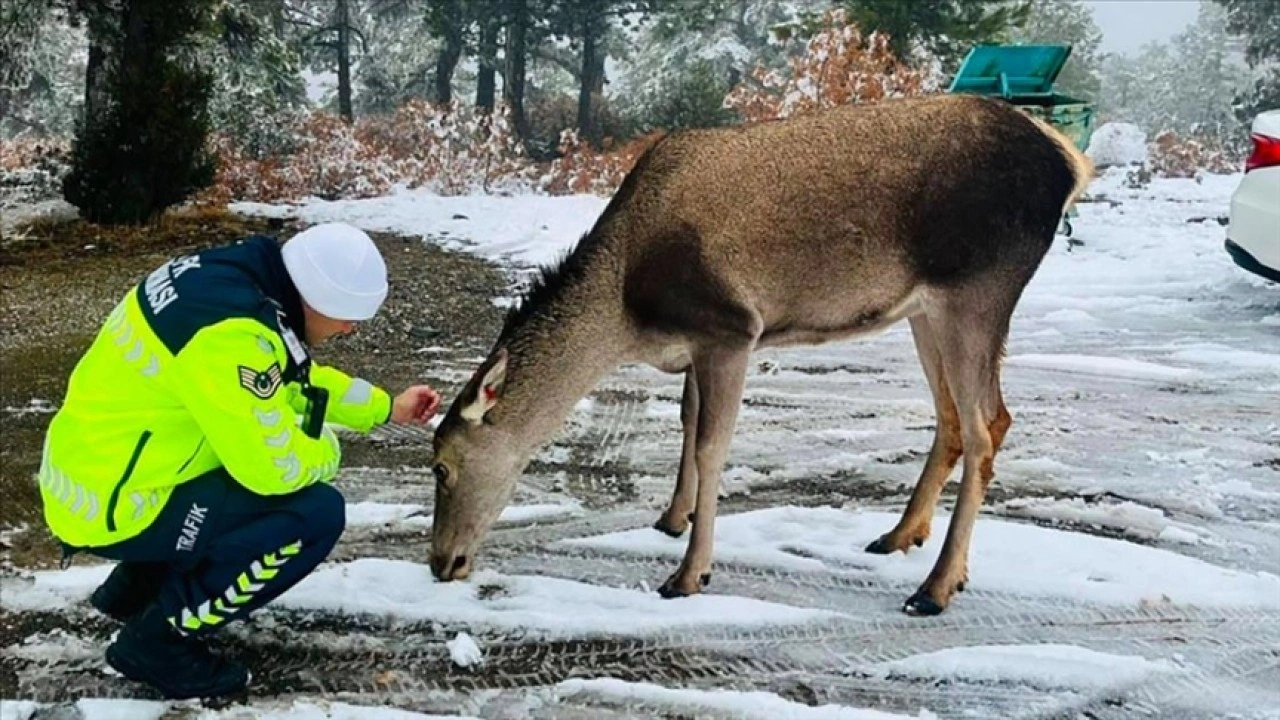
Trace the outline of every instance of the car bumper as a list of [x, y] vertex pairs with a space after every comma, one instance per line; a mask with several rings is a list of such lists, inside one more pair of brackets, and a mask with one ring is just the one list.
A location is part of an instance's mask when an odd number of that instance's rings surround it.
[[1280, 283], [1280, 269], [1271, 268], [1263, 264], [1246, 250], [1228, 238], [1225, 242], [1226, 251], [1230, 254], [1235, 263], [1242, 268], [1274, 282]]

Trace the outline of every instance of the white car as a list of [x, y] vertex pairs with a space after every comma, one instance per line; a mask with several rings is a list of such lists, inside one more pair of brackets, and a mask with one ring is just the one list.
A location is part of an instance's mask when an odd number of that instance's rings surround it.
[[1243, 268], [1275, 282], [1280, 282], [1280, 109], [1263, 112], [1256, 117], [1252, 126], [1253, 151], [1246, 162], [1244, 177], [1232, 197], [1228, 230], [1225, 247], [1236, 263]]

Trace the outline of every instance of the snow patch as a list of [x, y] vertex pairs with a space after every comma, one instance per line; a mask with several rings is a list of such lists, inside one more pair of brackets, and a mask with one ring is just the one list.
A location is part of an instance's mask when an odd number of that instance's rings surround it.
[[47, 400], [39, 398], [31, 398], [25, 406], [20, 407], [14, 406], [7, 406], [3, 408], [4, 412], [20, 417], [31, 414], [51, 414], [56, 412], [57, 408], [53, 403]]
[[4, 606], [7, 611], [34, 611], [64, 608], [86, 600], [91, 592], [105, 580], [113, 567], [109, 563], [85, 566], [73, 566], [64, 570], [37, 571], [14, 577], [0, 577], [0, 597], [4, 597]]
[[872, 674], [882, 678], [904, 677], [933, 680], [952, 679], [971, 682], [1024, 684], [1046, 689], [1087, 689], [1100, 690], [1139, 683], [1155, 675], [1179, 671], [1179, 667], [1166, 660], [1149, 660], [1140, 656], [1110, 654], [1072, 645], [1054, 644], [994, 645], [950, 648], [875, 665]]
[[32, 701], [18, 700], [0, 699], [0, 720], [30, 720], [34, 714], [41, 706], [37, 703]]
[[644, 590], [604, 587], [556, 578], [479, 572], [464, 582], [435, 582], [427, 566], [408, 562], [368, 558], [342, 564], [323, 566], [277, 600], [274, 606], [304, 610], [321, 610], [353, 614], [370, 614], [504, 632], [518, 632], [549, 638], [590, 635], [637, 636], [681, 628], [748, 627], [801, 624], [839, 617], [837, 613], [722, 595], [699, 595], [673, 603]]
[[937, 718], [933, 713], [923, 709], [918, 715], [910, 716], [835, 705], [809, 706], [790, 701], [772, 693], [668, 688], [653, 684], [628, 682], [613, 678], [567, 679], [556, 686], [557, 693], [562, 697], [588, 696], [605, 700], [626, 703], [633, 710], [636, 703], [678, 713], [698, 711], [729, 713], [744, 720], [906, 720], [912, 717], [922, 720]]
[[126, 699], [80, 699], [76, 704], [83, 720], [159, 720], [169, 711], [169, 703], [153, 701]]
[[[1113, 539], [999, 520], [985, 515], [976, 522], [968, 566], [971, 587], [1009, 593], [1073, 598], [1080, 601], [1124, 605], [1158, 602], [1211, 606], [1280, 606], [1280, 576], [1233, 570], [1168, 551]], [[804, 508], [788, 506], [718, 517], [715, 527], [715, 560], [794, 570], [840, 571], [914, 586], [927, 576], [936, 561], [950, 516], [940, 513], [933, 520], [933, 540], [922, 549], [885, 556], [866, 553], [862, 548], [895, 525], [900, 515], [886, 512], [859, 512], [830, 508]], [[680, 558], [688, 541], [670, 538], [649, 528], [558, 541], [552, 546], [585, 547], [618, 554]]]
[[1139, 165], [1146, 162], [1148, 154], [1145, 132], [1134, 123], [1112, 122], [1103, 124], [1093, 131], [1086, 153], [1098, 167], [1133, 165]]
[[276, 205], [249, 202], [233, 203], [228, 208], [233, 212], [262, 217], [297, 218], [308, 224], [336, 221], [348, 222], [365, 230], [421, 237], [449, 248], [469, 252], [488, 259], [503, 261], [527, 268], [552, 263], [574, 246], [591, 227], [608, 202], [608, 198], [590, 195], [546, 196], [533, 194], [506, 196], [442, 196], [425, 189], [399, 189], [391, 194], [372, 198], [331, 201], [313, 198], [296, 205]]
[[1263, 374], [1280, 376], [1280, 341], [1277, 341], [1277, 352], [1260, 352], [1228, 347], [1217, 344], [1203, 344], [1178, 350], [1170, 354], [1170, 359], [1180, 362], [1205, 366], [1207, 369], [1245, 374]]
[[1099, 326], [1099, 320], [1093, 315], [1083, 310], [1071, 308], [1051, 312], [1045, 315], [1042, 320], [1049, 323], [1074, 326], [1078, 328], [1088, 326]]
[[29, 661], [48, 664], [101, 657], [103, 649], [97, 644], [88, 639], [71, 634], [61, 629], [55, 629], [48, 632], [34, 634], [25, 638], [20, 643], [4, 649], [7, 655]]
[[[347, 503], [345, 510], [347, 527], [354, 527], [384, 525], [404, 521], [425, 512], [427, 506], [415, 504], [400, 504], [373, 502], [365, 502]], [[429, 527], [431, 518], [426, 518]]]
[[1202, 536], [1193, 529], [1175, 523], [1167, 518], [1161, 510], [1129, 501], [1110, 504], [1086, 502], [1083, 498], [1060, 499], [1042, 498], [1015, 498], [996, 505], [993, 510], [1002, 515], [1060, 522], [1067, 522], [1115, 530], [1136, 538], [1151, 540], [1158, 539], [1187, 544], [1214, 544], [1213, 538], [1207, 534]]
[[1195, 370], [1175, 367], [1133, 359], [1071, 354], [1032, 354], [1009, 356], [1006, 361], [1006, 365], [1029, 367], [1086, 375], [1138, 380], [1161, 381], [1184, 381], [1197, 379], [1201, 374]]
[[452, 660], [457, 666], [468, 667], [483, 663], [483, 653], [473, 638], [465, 632], [459, 632], [454, 639], [446, 642]]
[[[347, 527], [377, 526], [394, 524], [428, 531], [434, 523], [426, 505], [371, 502], [347, 503], [346, 509]], [[566, 503], [516, 505], [505, 507], [496, 524], [519, 524], [582, 514], [582, 509], [580, 501], [574, 500]]]
[[[323, 565], [269, 607], [389, 616], [401, 620], [428, 621], [550, 638], [587, 635], [643, 635], [675, 629], [726, 626], [751, 628], [818, 622], [840, 616], [830, 611], [795, 607], [743, 597], [701, 594], [674, 604], [647, 590], [604, 587], [550, 577], [507, 576], [488, 571], [478, 572], [467, 582], [437, 583], [426, 565], [367, 557], [348, 563]], [[0, 578], [0, 593], [4, 598], [7, 611], [62, 609], [80, 603], [105, 579], [111, 568], [110, 564], [37, 572], [18, 578]]]
[[286, 707], [258, 707], [217, 711], [209, 711], [197, 716], [196, 720], [278, 720], [478, 720], [468, 716], [426, 714], [392, 708], [372, 706], [360, 706], [337, 702], [315, 702], [298, 700]]

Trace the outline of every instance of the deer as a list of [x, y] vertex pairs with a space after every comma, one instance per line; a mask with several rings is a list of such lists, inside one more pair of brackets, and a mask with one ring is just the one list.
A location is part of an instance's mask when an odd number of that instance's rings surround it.
[[684, 377], [680, 412], [683, 440], [673, 496], [653, 527], [676, 538], [692, 527], [681, 563], [657, 591], [666, 599], [695, 595], [710, 583], [718, 492], [754, 351], [867, 337], [906, 319], [934, 402], [936, 421], [932, 445], [900, 522], [864, 549], [884, 555], [923, 546], [943, 487], [962, 457], [962, 477], [942, 550], [929, 574], [901, 608], [910, 615], [940, 614], [968, 581], [968, 555], [976, 517], [994, 475], [993, 462], [1013, 422], [1004, 402], [1000, 377], [1012, 313], [1051, 246], [1061, 219], [1093, 178], [1093, 165], [1071, 140], [1047, 123], [999, 99], [963, 94], [937, 94], [838, 107], [751, 125], [667, 132], [641, 154], [590, 229], [555, 264], [542, 268], [509, 312], [491, 349], [455, 397], [432, 437], [435, 498], [430, 567], [439, 582], [468, 578], [483, 539], [508, 502], [532, 454], [555, 436], [578, 401], [621, 364], [644, 365]]

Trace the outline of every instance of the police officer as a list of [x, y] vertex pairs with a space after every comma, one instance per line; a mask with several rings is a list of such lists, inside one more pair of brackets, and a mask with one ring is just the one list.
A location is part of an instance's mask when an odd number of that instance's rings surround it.
[[364, 433], [385, 422], [425, 424], [437, 411], [440, 396], [428, 386], [411, 386], [394, 398], [375, 385], [313, 361], [310, 349], [374, 316], [387, 295], [386, 267], [372, 239], [355, 227], [336, 223], [313, 226], [282, 244], [264, 235], [166, 262], [124, 296], [71, 374], [65, 400], [48, 428], [39, 478], [46, 522], [64, 548], [64, 563], [78, 551], [117, 561], [107, 580], [91, 595], [92, 606], [125, 624], [106, 652], [107, 662], [126, 677], [149, 684], [171, 698], [213, 697], [241, 692], [250, 680], [245, 666], [211, 653], [202, 641], [207, 635], [261, 607], [308, 575], [330, 552], [345, 527], [344, 498], [332, 485], [342, 454], [330, 423]]

